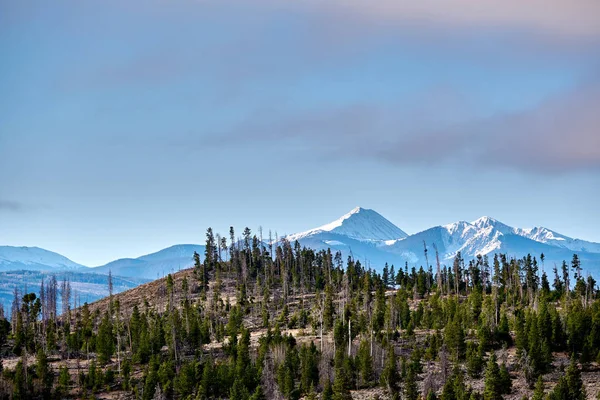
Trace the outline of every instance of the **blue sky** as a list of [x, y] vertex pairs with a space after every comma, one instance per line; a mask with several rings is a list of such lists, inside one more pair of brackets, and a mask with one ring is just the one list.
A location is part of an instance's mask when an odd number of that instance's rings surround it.
[[485, 2], [459, 0], [455, 2], [353, 1], [176, 1], [80, 2], [64, 0], [48, 3], [0, 0], [0, 193], [0, 244], [35, 245], [56, 251], [91, 267], [117, 258], [145, 254], [176, 243], [201, 243], [208, 226], [225, 233], [230, 225], [290, 233], [327, 223], [358, 205], [378, 211], [410, 234], [435, 225], [490, 215], [516, 227], [545, 226], [570, 236], [600, 242], [600, 149], [600, 3], [589, 0], [530, 1], [526, 7], [516, 0]]

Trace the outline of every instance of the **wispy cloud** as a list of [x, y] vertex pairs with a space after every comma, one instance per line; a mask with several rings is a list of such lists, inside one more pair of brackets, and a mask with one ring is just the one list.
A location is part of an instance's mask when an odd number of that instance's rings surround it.
[[302, 148], [307, 152], [338, 160], [359, 159], [375, 161], [401, 166], [420, 165], [457, 164], [466, 167], [508, 168], [537, 173], [558, 173], [600, 169], [600, 113], [596, 112], [600, 100], [600, 82], [588, 82], [567, 93], [551, 99], [532, 109], [516, 113], [480, 118], [469, 114], [466, 104], [461, 105], [459, 95], [430, 102], [419, 101], [415, 106], [406, 108], [382, 106], [374, 104], [358, 104], [346, 107], [291, 114], [283, 113], [276, 109], [255, 115], [229, 132], [204, 140], [204, 144], [217, 147], [242, 146], [254, 143]]
[[593, 0], [531, 0], [524, 3], [519, 0], [487, 1], [471, 0], [441, 1], [433, 0], [414, 1], [406, 0], [382, 0], [367, 2], [360, 0], [333, 0], [325, 2], [316, 0], [305, 0], [297, 2], [315, 9], [341, 13], [350, 13], [365, 19], [399, 21], [420, 23], [447, 24], [455, 26], [472, 26], [505, 27], [540, 31], [548, 34], [584, 36], [600, 35], [600, 2]]
[[[61, 0], [74, 33], [84, 28], [101, 30], [102, 36], [131, 47], [131, 51], [115, 60], [103, 53], [103, 47], [94, 51], [104, 57], [89, 65], [83, 62], [65, 73], [60, 85], [87, 89], [91, 86], [105, 87], [138, 84], [159, 85], [192, 76], [209, 78], [223, 86], [237, 87], [256, 77], [269, 79], [297, 74], [316, 67], [347, 62], [350, 57], [364, 55], [366, 49], [379, 47], [384, 43], [412, 43], [417, 48], [434, 48], [447, 52], [449, 57], [474, 58], [481, 64], [487, 60], [492, 64], [513, 63], [515, 55], [521, 63], [523, 58], [539, 59], [551, 54], [551, 62], [572, 57], [589, 58], [590, 49], [597, 50], [600, 43], [600, 2], [593, 0], [532, 0], [524, 4], [520, 0], [490, 1], [464, 0], [442, 2], [438, 1], [380, 0], [368, 2], [360, 0], [295, 0], [283, 2], [272, 0], [258, 0], [251, 2], [241, 0], [207, 1], [186, 0], [175, 2], [133, 0], [126, 2], [84, 3]], [[110, 31], [105, 31], [103, 22], [112, 11], [128, 21]], [[74, 53], [82, 52], [82, 59], [95, 57], [76, 47]], [[153, 40], [153, 46], [135, 45], [145, 40]], [[30, 15], [29, 6], [19, 14]], [[129, 25], [138, 27], [136, 33], [128, 29]], [[98, 21], [89, 17], [99, 13]], [[175, 23], [181, 30], [171, 30]]]
[[0, 213], [1, 211], [14, 212], [19, 212], [24, 210], [24, 204], [20, 203], [20, 202], [3, 199], [0, 199]]

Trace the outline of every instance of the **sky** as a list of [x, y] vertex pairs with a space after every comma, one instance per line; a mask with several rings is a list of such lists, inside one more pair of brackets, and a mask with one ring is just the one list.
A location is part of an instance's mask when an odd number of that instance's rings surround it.
[[600, 3], [596, 0], [456, 0], [450, 1], [360, 0], [234, 0], [24, 1], [0, 0], [0, 244], [36, 246], [56, 251], [83, 265], [96, 266], [121, 257], [137, 257], [177, 243], [203, 243], [207, 226], [225, 234], [232, 224], [240, 234], [245, 226], [283, 235], [306, 230], [334, 220], [356, 206], [374, 209], [410, 234], [438, 225], [488, 215], [517, 227], [544, 226], [569, 236], [600, 242]]

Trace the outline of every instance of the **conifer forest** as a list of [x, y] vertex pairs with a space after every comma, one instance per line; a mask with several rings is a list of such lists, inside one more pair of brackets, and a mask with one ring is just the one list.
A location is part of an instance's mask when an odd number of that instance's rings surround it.
[[600, 298], [595, 279], [582, 275], [582, 265], [577, 255], [559, 265], [546, 265], [543, 254], [528, 254], [519, 259], [500, 254], [464, 259], [459, 252], [451, 265], [387, 265], [378, 273], [350, 257], [324, 250], [317, 251], [284, 240], [264, 240], [246, 228], [238, 240], [232, 227], [227, 238], [215, 235], [210, 227], [206, 233], [206, 254], [194, 254], [194, 267], [114, 295], [110, 273], [106, 281], [110, 295], [98, 302], [80, 304], [72, 293], [69, 281], [54, 277], [28, 293], [15, 290], [11, 310], [0, 310], [0, 399], [229, 399], [233, 400], [294, 399], [343, 400], [347, 399], [468, 400], [532, 399], [572, 400], [600, 398]]

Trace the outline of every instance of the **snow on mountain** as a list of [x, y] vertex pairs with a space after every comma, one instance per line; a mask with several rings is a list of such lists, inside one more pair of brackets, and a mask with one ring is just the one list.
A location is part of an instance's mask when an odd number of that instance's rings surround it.
[[390, 260], [390, 254], [386, 249], [392, 244], [409, 236], [403, 231], [374, 210], [357, 207], [331, 223], [304, 232], [288, 235], [286, 239], [291, 242], [298, 240], [302, 246], [310, 247], [315, 250], [325, 250], [329, 248], [332, 252], [341, 251], [344, 260], [351, 255], [355, 259], [376, 267], [381, 267]]
[[490, 217], [482, 217], [472, 222], [462, 221], [429, 229], [410, 236], [389, 246], [388, 251], [398, 255], [411, 255], [406, 261], [416, 264], [424, 264], [424, 254], [423, 241], [429, 247], [429, 265], [435, 263], [435, 252], [433, 245], [437, 245], [441, 264], [449, 264], [460, 250], [463, 258], [467, 259], [480, 255], [492, 255], [496, 253], [504, 253], [511, 257], [521, 258], [529, 253], [537, 257], [544, 253], [547, 264], [559, 264], [564, 260], [569, 261], [574, 253], [578, 253], [583, 265], [590, 271], [600, 271], [600, 244], [570, 238], [544, 228], [521, 229], [512, 227]]
[[96, 267], [90, 270], [96, 273], [107, 274], [109, 269], [113, 275], [128, 277], [151, 279], [156, 279], [173, 272], [193, 266], [193, 255], [196, 251], [203, 258], [205, 249], [205, 245], [185, 244], [181, 244], [172, 246], [154, 253], [135, 258], [125, 258], [116, 260], [102, 266]]
[[338, 219], [332, 222], [314, 229], [288, 236], [287, 239], [292, 242], [307, 237], [326, 232], [343, 236], [360, 241], [375, 242], [401, 239], [408, 236], [406, 233], [386, 219], [374, 210], [357, 207]]
[[[445, 225], [436, 226], [415, 234], [409, 235], [373, 210], [357, 207], [333, 222], [304, 232], [289, 235], [285, 238], [291, 242], [298, 240], [301, 245], [319, 250], [341, 251], [344, 261], [350, 256], [364, 264], [379, 270], [387, 263], [402, 266], [406, 263], [412, 266], [425, 266], [424, 242], [428, 249], [429, 265], [435, 265], [435, 245], [438, 250], [441, 264], [450, 264], [459, 250], [465, 259], [487, 254], [491, 257], [495, 253], [504, 253], [511, 257], [525, 257], [528, 253], [538, 257], [544, 252], [546, 265], [560, 264], [563, 260], [570, 261], [574, 252], [579, 255], [584, 269], [600, 272], [600, 244], [571, 238], [542, 227], [524, 229], [512, 227], [490, 217], [482, 217], [472, 222], [460, 221]], [[74, 269], [83, 272], [106, 274], [110, 270], [114, 276], [148, 279], [154, 279], [193, 265], [193, 252], [198, 252], [203, 258], [205, 245], [184, 244], [170, 247], [141, 257], [119, 259], [97, 268], [86, 268], [56, 253], [33, 247], [20, 247], [0, 246], [0, 271], [25, 270], [54, 271]]]
[[543, 227], [534, 227], [536, 228], [522, 229], [518, 229], [518, 234], [521, 236], [527, 237], [538, 242], [549, 244], [553, 246], [568, 249], [575, 252], [583, 252], [600, 253], [600, 243], [596, 243], [568, 237]]
[[52, 271], [50, 270], [75, 270], [85, 268], [83, 265], [78, 264], [63, 256], [57, 253], [36, 247], [28, 247], [0, 246], [0, 271], [23, 270]]
[[490, 227], [504, 234], [513, 234], [527, 238], [540, 243], [543, 243], [577, 252], [583, 252], [600, 253], [600, 243], [595, 243], [572, 238], [563, 235], [549, 229], [542, 227], [537, 227], [524, 229], [511, 227], [489, 217], [482, 217], [477, 220], [472, 222], [473, 225], [481, 229]]
[[545, 254], [546, 263], [560, 263], [564, 260], [570, 261], [574, 252], [578, 253], [584, 265], [593, 270], [600, 270], [600, 244], [570, 238], [544, 228], [521, 229], [512, 227], [490, 217], [485, 216], [471, 222], [462, 221], [430, 228], [409, 236], [373, 210], [367, 210], [357, 207], [337, 220], [317, 228], [287, 236], [288, 240], [293, 241], [297, 240], [304, 246], [318, 250], [330, 248], [333, 252], [341, 250], [344, 260], [350, 255], [376, 269], [381, 269], [385, 263], [397, 265], [409, 264], [415, 266], [425, 265], [424, 244], [428, 247], [429, 265], [435, 264], [435, 251], [433, 245], [437, 247], [442, 264], [449, 264], [459, 251], [465, 260], [481, 254], [493, 256], [494, 253], [505, 253], [510, 257], [522, 258], [529, 253], [539, 258], [541, 253]]

